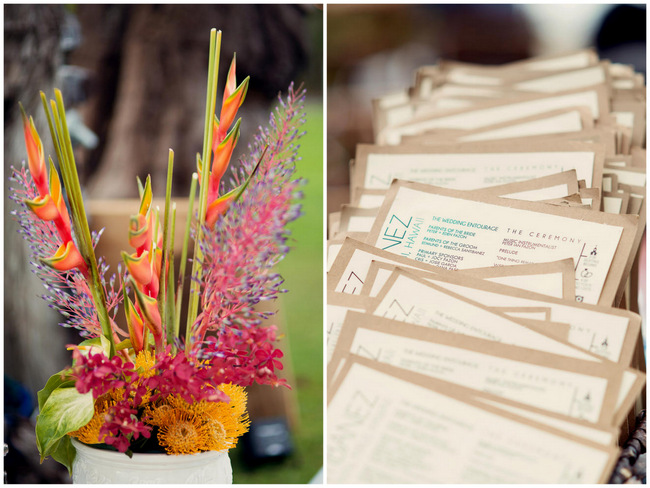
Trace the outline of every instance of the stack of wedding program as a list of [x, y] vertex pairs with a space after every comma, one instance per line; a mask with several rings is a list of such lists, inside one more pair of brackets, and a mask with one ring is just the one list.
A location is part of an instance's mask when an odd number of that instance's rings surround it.
[[565, 55], [532, 59], [495, 67], [448, 62], [418, 69], [413, 88], [374, 101], [375, 144], [359, 145], [351, 165], [350, 203], [329, 217], [327, 322], [328, 352], [328, 483], [607, 483], [618, 458], [620, 441], [628, 438], [636, 413], [645, 406], [645, 361], [638, 287], [639, 251], [645, 227], [645, 90], [643, 77], [629, 67], [600, 60], [591, 49]]

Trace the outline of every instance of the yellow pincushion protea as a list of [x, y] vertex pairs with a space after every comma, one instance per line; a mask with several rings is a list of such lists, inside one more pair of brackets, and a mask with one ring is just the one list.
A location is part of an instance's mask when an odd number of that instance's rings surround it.
[[105, 414], [109, 407], [116, 403], [115, 394], [112, 392], [97, 399], [94, 406], [94, 414], [90, 421], [86, 425], [75, 431], [69, 433], [69, 435], [77, 439], [85, 444], [95, 444], [103, 442], [99, 438], [99, 433], [104, 421]]
[[158, 438], [160, 445], [164, 447], [168, 454], [186, 454], [207, 451], [217, 451], [226, 450], [236, 446], [239, 437], [249, 430], [250, 421], [246, 412], [247, 395], [243, 387], [229, 384], [223, 384], [218, 388], [230, 397], [230, 403], [201, 401], [190, 404], [178, 396], [171, 396], [155, 405], [148, 405], [145, 410], [145, 421], [150, 424], [159, 427]]
[[158, 440], [161, 446], [164, 447], [168, 454], [191, 454], [207, 450], [210, 434], [208, 425], [197, 416], [187, 411], [175, 408], [172, 408], [165, 413], [165, 423], [159, 426]]
[[138, 353], [135, 360], [135, 366], [137, 370], [143, 369], [139, 376], [147, 378], [154, 376], [156, 372], [154, 368], [155, 364], [155, 357], [149, 350], [145, 350]]

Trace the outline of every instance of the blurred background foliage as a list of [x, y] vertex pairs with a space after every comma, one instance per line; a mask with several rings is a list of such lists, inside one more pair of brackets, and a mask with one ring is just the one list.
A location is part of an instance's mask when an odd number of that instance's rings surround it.
[[247, 150], [248, 142], [259, 126], [265, 124], [280, 91], [285, 92], [291, 81], [307, 86], [307, 135], [302, 139], [297, 173], [309, 181], [304, 188], [303, 217], [292, 225], [292, 250], [280, 268], [289, 291], [272, 306], [280, 310], [276, 318], [284, 337], [279, 346], [285, 351], [285, 368], [292, 390], [261, 389], [250, 392], [253, 422], [269, 415], [282, 420], [289, 426], [291, 452], [285, 456], [252, 459], [243, 441], [232, 453], [235, 483], [308, 483], [322, 466], [323, 380], [322, 367], [322, 274], [323, 108], [322, 104], [323, 9], [310, 5], [51, 5], [4, 5], [5, 97], [5, 218], [4, 317], [5, 441], [10, 447], [4, 464], [10, 483], [70, 483], [66, 470], [50, 459], [40, 466], [33, 432], [35, 395], [51, 375], [71, 362], [65, 344], [79, 341], [77, 333], [57, 326], [59, 319], [39, 297], [42, 284], [28, 271], [28, 257], [7, 205], [7, 178], [11, 165], [19, 166], [26, 156], [17, 104], [20, 100], [33, 117], [44, 141], [46, 154], [54, 154], [39, 98], [40, 89], [51, 97], [54, 86], [63, 89], [69, 119], [78, 119], [73, 130], [75, 155], [87, 200], [137, 198], [136, 175], [152, 174], [154, 197], [163, 197], [168, 147], [175, 150], [174, 194], [180, 198], [187, 197], [191, 172], [195, 170], [195, 156], [202, 144], [209, 32], [212, 26], [223, 31], [220, 71], [220, 94], [233, 53], [237, 53], [237, 79], [252, 76], [247, 97], [240, 111], [242, 134], [232, 161]]

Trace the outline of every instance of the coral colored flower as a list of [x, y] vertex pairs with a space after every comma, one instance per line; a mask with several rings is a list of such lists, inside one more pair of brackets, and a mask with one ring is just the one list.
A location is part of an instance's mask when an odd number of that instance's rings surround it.
[[213, 142], [213, 159], [212, 168], [210, 176], [209, 195], [209, 201], [213, 200], [217, 196], [221, 180], [227, 169], [235, 147], [239, 139], [241, 119], [239, 119], [233, 128], [224, 139], [220, 141], [215, 139]]
[[[143, 318], [145, 323], [152, 333], [157, 341], [158, 340], [162, 339], [162, 319], [158, 307], [158, 303], [156, 299], [146, 295], [136, 287], [135, 292], [136, 302]], [[133, 282], [132, 277], [131, 280]]]
[[[79, 330], [82, 337], [89, 338], [101, 336], [102, 332], [94, 302], [84, 274], [78, 269], [60, 271], [42, 263], [42, 259], [50, 258], [56, 253], [62, 243], [60, 232], [53, 221], [46, 221], [39, 218], [30, 210], [25, 202], [36, 200], [40, 196], [30, 173], [25, 166], [19, 169], [12, 168], [10, 180], [12, 184], [10, 197], [17, 205], [17, 209], [12, 212], [20, 226], [21, 232], [31, 251], [31, 260], [34, 265], [34, 272], [44, 283], [47, 293], [42, 296], [50, 307], [60, 312], [63, 318], [61, 325], [65, 327], [73, 327]], [[113, 317], [122, 298], [122, 279], [121, 272], [105, 280], [108, 267], [101, 257], [97, 262], [100, 279], [104, 286], [108, 311]], [[99, 233], [93, 233], [93, 245], [97, 244]], [[123, 334], [122, 330], [114, 326], [118, 333]]]
[[[245, 98], [249, 82], [249, 76], [238, 86], [236, 86], [236, 57], [233, 57], [229, 70], [219, 119], [215, 118], [213, 126], [213, 138], [212, 142], [213, 160], [208, 179], [208, 195], [206, 215], [206, 226], [212, 227], [217, 217], [225, 212], [229, 207], [234, 197], [220, 198], [219, 193], [221, 181], [227, 169], [240, 134], [240, 119], [231, 130], [230, 125], [234, 122], [238, 110]], [[199, 167], [199, 174], [203, 168]]]
[[55, 269], [61, 271], [65, 271], [77, 268], [85, 267], [85, 262], [82, 257], [77, 248], [72, 241], [68, 241], [66, 244], [62, 244], [52, 257], [42, 259], [42, 262]]
[[157, 299], [160, 287], [160, 279], [162, 255], [161, 245], [162, 233], [158, 229], [158, 235], [154, 235], [154, 213], [151, 208], [152, 197], [151, 178], [147, 177], [144, 187], [141, 187], [141, 199], [138, 214], [131, 216], [129, 227], [129, 243], [137, 250], [132, 254], [122, 251], [122, 257], [131, 278], [131, 283], [135, 293], [135, 307], [130, 303], [125, 305], [125, 310], [131, 341], [137, 353], [142, 350], [145, 331], [144, 325], [152, 332], [157, 348], [163, 347], [163, 326]]
[[130, 218], [128, 235], [129, 243], [131, 246], [137, 249], [144, 247], [146, 243], [151, 241], [152, 229], [146, 216], [139, 214]]
[[47, 175], [43, 147], [38, 133], [36, 129], [32, 118], [28, 118], [21, 104], [19, 104], [23, 122], [23, 128], [28, 157], [28, 164], [34, 181], [41, 196], [44, 196], [49, 193], [47, 185]]
[[210, 228], [214, 226], [218, 217], [226, 212], [232, 203], [235, 199], [237, 194], [234, 192], [229, 192], [229, 193], [212, 201], [208, 206], [206, 212], [205, 224]]
[[219, 124], [216, 135], [219, 141], [223, 140], [230, 126], [233, 122], [236, 116], [238, 109], [242, 105], [247, 93], [250, 77], [247, 77], [237, 88], [236, 83], [236, 56], [233, 57], [228, 73], [220, 115]]
[[21, 112], [30, 172], [39, 194], [33, 198], [24, 200], [26, 204], [34, 213], [40, 219], [54, 222], [62, 242], [55, 254], [43, 260], [44, 263], [60, 271], [64, 271], [78, 268], [84, 275], [88, 277], [88, 267], [72, 239], [70, 219], [63, 198], [60, 181], [54, 165], [50, 158], [50, 174], [48, 178], [43, 149], [41, 141], [32, 119], [27, 116], [21, 104]]
[[125, 311], [131, 343], [136, 353], [139, 353], [144, 348], [144, 323], [140, 315], [131, 301], [129, 297], [125, 295], [124, 301]]
[[152, 267], [149, 256], [149, 251], [145, 251], [139, 256], [122, 251], [122, 257], [129, 273], [139, 285], [147, 285], [151, 282], [153, 275]]
[[53, 220], [58, 217], [59, 213], [58, 209], [55, 203], [52, 199], [49, 194], [44, 196], [39, 196], [33, 200], [26, 200], [25, 202], [38, 218], [48, 221]]

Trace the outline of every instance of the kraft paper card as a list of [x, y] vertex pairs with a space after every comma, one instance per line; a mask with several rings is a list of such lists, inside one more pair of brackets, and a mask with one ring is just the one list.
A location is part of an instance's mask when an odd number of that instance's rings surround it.
[[469, 108], [480, 104], [481, 102], [499, 100], [499, 101], [516, 100], [530, 92], [513, 90], [508, 87], [497, 88], [479, 87], [469, 85], [445, 84], [431, 90], [425, 98], [411, 99], [400, 104], [388, 106], [377, 103], [373, 103], [373, 127], [375, 136], [386, 128], [405, 124], [422, 114], [431, 115], [437, 112], [443, 114], [450, 109]]
[[589, 129], [593, 129], [594, 125], [592, 115], [586, 107], [570, 107], [519, 119], [470, 131], [457, 131], [451, 134], [442, 135], [437, 132], [426, 133], [419, 135], [402, 137], [402, 144], [448, 144], [450, 140], [454, 143], [461, 143], [483, 141], [492, 141], [525, 137], [566, 133], [573, 133]]
[[[579, 192], [576, 170], [569, 170], [563, 172], [537, 178], [481, 188], [474, 190], [482, 195], [493, 195], [508, 198], [532, 201], [552, 201], [566, 198]], [[356, 188], [356, 197], [352, 206], [359, 208], [378, 208], [383, 203], [387, 190], [372, 190], [364, 188]]]
[[[536, 265], [512, 266], [508, 267], [468, 270], [464, 273], [498, 281], [506, 282], [511, 281], [513, 285], [527, 287], [531, 281], [537, 283], [536, 288], [540, 287], [539, 283], [546, 282], [545, 290], [549, 290], [554, 286], [552, 293], [562, 294], [562, 289], [567, 288], [565, 276], [572, 277], [572, 267], [569, 267], [571, 274], [566, 273], [568, 262], [557, 262], [546, 265], [543, 271]], [[343, 293], [335, 292], [330, 289], [327, 296], [327, 327], [328, 361], [335, 345], [345, 312], [349, 310], [368, 310], [373, 302], [364, 296], [358, 300], [354, 288], [343, 287]], [[505, 307], [495, 310], [515, 318], [524, 319], [543, 319], [548, 327], [552, 325], [552, 333], [564, 339], [568, 339], [569, 333], [569, 324], [549, 323], [550, 309], [541, 307]], [[349, 286], [354, 286], [355, 276]], [[532, 320], [526, 322], [537, 326]]]
[[[616, 364], [605, 362], [597, 364], [541, 352], [531, 348], [525, 348], [375, 317], [368, 314], [350, 312], [347, 316], [336, 346], [336, 350], [328, 367], [328, 376], [338, 369], [339, 364], [351, 353], [463, 386], [475, 390], [489, 392], [499, 397], [515, 401], [527, 406], [591, 422], [612, 425], [617, 399], [625, 369]], [[638, 384], [636, 390], [627, 391], [628, 405], [641, 390]]]
[[[459, 274], [481, 279], [552, 297], [570, 300], [575, 300], [575, 289], [574, 266], [572, 258], [555, 262], [467, 269], [455, 272]], [[397, 266], [386, 262], [378, 261], [373, 261], [370, 266], [360, 294], [364, 296], [376, 297]], [[408, 272], [426, 280], [434, 280], [442, 274], [438, 272], [432, 272], [411, 268]]]
[[578, 179], [584, 179], [588, 187], [600, 187], [605, 150], [603, 146], [576, 142], [566, 142], [557, 144], [539, 143], [534, 145], [515, 143], [505, 145], [487, 144], [459, 147], [391, 146], [358, 145], [354, 164], [351, 168], [351, 188], [361, 187], [371, 189], [387, 190], [394, 179], [401, 179], [461, 190], [471, 190], [542, 177], [574, 169]]
[[528, 79], [519, 81], [509, 84], [508, 88], [520, 91], [547, 93], [555, 93], [564, 91], [589, 87], [602, 84], [607, 86], [611, 86], [611, 79], [609, 73], [609, 61], [601, 61], [597, 65], [540, 76], [528, 77]]
[[607, 156], [605, 159], [605, 166], [612, 167], [623, 167], [632, 166], [632, 155], [617, 154], [613, 156]]
[[327, 325], [326, 329], [327, 339], [327, 362], [329, 362], [337, 342], [344, 319], [348, 311], [364, 312], [371, 308], [372, 304], [372, 300], [367, 297], [334, 292], [327, 292]]
[[477, 193], [483, 195], [492, 195], [512, 199], [531, 201], [543, 201], [562, 198], [579, 192], [577, 174], [575, 170], [570, 170], [533, 179], [499, 185], [476, 190]]
[[474, 268], [454, 272], [435, 266], [428, 265], [411, 259], [398, 256], [350, 238], [348, 238], [342, 244], [328, 273], [327, 285], [328, 290], [352, 294], [363, 294], [364, 284], [368, 280], [371, 264], [376, 260], [389, 264], [418, 269], [449, 277], [455, 277], [459, 275], [476, 276], [506, 285], [557, 297], [574, 296], [575, 285], [568, 282], [574, 279], [573, 264], [570, 268], [570, 279], [568, 275], [568, 262], [573, 263], [572, 259], [555, 262], [482, 268]]
[[351, 190], [350, 193], [355, 196], [351, 201], [351, 205], [360, 208], [376, 208], [380, 207], [387, 191], [386, 189], [381, 190], [359, 187]]
[[631, 130], [631, 145], [640, 146], [644, 143], [646, 130], [645, 101], [639, 102], [624, 100], [614, 100], [612, 103], [612, 112], [616, 119], [617, 123]]
[[347, 363], [328, 408], [328, 483], [565, 483], [577, 481], [591, 483], [606, 482], [617, 457], [618, 449], [591, 442], [476, 401], [467, 395], [459, 395], [445, 382], [360, 358], [354, 358]]
[[[592, 441], [604, 446], [611, 446], [615, 445], [619, 430], [615, 427], [605, 424], [596, 424], [564, 415], [555, 413], [498, 396], [486, 391], [480, 391], [464, 387], [458, 384], [452, 384], [448, 386], [458, 393], [463, 394], [478, 401], [497, 408], [541, 423], [587, 440]], [[356, 359], [364, 356], [349, 353], [341, 356], [342, 360], [338, 362], [337, 373], [343, 371], [346, 359], [351, 356]], [[420, 360], [407, 365], [416, 368], [425, 366]], [[340, 343], [335, 354], [338, 357], [344, 347]], [[430, 372], [425, 369], [418, 374], [431, 377]], [[328, 402], [332, 400], [333, 394], [331, 388], [328, 397]], [[333, 383], [338, 383], [335, 375]], [[416, 369], [411, 369], [417, 373]]]
[[[553, 72], [575, 70], [596, 65], [599, 61], [597, 55], [593, 52], [584, 51], [561, 57], [531, 58], [536, 61], [526, 60], [498, 66], [488, 66], [454, 61], [442, 60], [439, 65], [420, 67], [417, 71], [414, 92], [419, 98], [426, 98], [436, 86], [453, 83], [481, 88], [501, 89], [507, 79], [512, 79], [512, 76], [526, 76], [526, 73], [535, 73], [539, 78]], [[610, 76], [615, 77], [609, 64]], [[620, 69], [616, 74], [621, 75]]]
[[[550, 322], [551, 310], [547, 307], [487, 307], [491, 310], [509, 316], [517, 318], [521, 318], [546, 322]], [[568, 339], [570, 328], [570, 324], [561, 324], [566, 326], [566, 334], [562, 333], [562, 338], [569, 340]]]
[[579, 195], [581, 199], [584, 204], [588, 205], [588, 207], [594, 210], [600, 211], [602, 207], [602, 194], [600, 188], [585, 188], [579, 190]]
[[[345, 313], [349, 310], [370, 310], [374, 301], [366, 297], [344, 293], [338, 293], [330, 290], [327, 296], [328, 325], [327, 329], [328, 361], [334, 348]], [[518, 322], [540, 327], [557, 337], [568, 341], [570, 329], [569, 324], [549, 323], [550, 309], [541, 307], [503, 307], [493, 310], [499, 313], [503, 313], [516, 319], [529, 319], [524, 321], [519, 320]], [[478, 271], [488, 278], [492, 269], [486, 270], [467, 270], [468, 274]], [[553, 274], [530, 274], [540, 281]], [[498, 273], [502, 276], [494, 276], [495, 279], [503, 279], [509, 277], [502, 273]], [[520, 271], [516, 271], [512, 278], [522, 278]], [[550, 267], [557, 267], [557, 263], [550, 263]], [[509, 268], [519, 268], [515, 266]]]
[[327, 239], [327, 271], [329, 272], [342, 246], [344, 241], [348, 238], [358, 241], [362, 241], [366, 237], [367, 233], [351, 232], [347, 232], [345, 236], [346, 237]]
[[603, 169], [603, 173], [609, 175], [616, 175], [618, 183], [637, 187], [642, 190], [646, 185], [646, 174], [645, 169], [633, 167], [618, 167], [609, 165]]
[[377, 214], [377, 208], [362, 208], [349, 205], [341, 205], [341, 216], [337, 234], [351, 232], [369, 232]]
[[449, 269], [457, 269], [549, 261], [572, 257], [576, 263], [576, 300], [609, 305], [620, 302], [636, 250], [634, 246], [639, 217], [615, 215], [575, 208], [559, 207], [542, 203], [503, 199], [496, 197], [481, 197], [467, 193], [417, 183], [395, 180], [392, 185], [366, 242], [393, 253]]
[[331, 212], [328, 217], [328, 238], [330, 238], [337, 233], [339, 228], [341, 215], [340, 212]]
[[[483, 280], [474, 279], [469, 276], [441, 276], [437, 278], [422, 279], [405, 270], [397, 269], [389, 278], [376, 299], [383, 303], [382, 313], [396, 298], [404, 310], [408, 310], [415, 306], [427, 311], [431, 306], [429, 301], [435, 299], [449, 303], [459, 304], [458, 297], [471, 301], [473, 305], [480, 304], [485, 307], [526, 307], [543, 306], [551, 308], [550, 321], [571, 324], [568, 342], [577, 347], [617, 363], [643, 369], [641, 365], [635, 362], [635, 350], [640, 331], [640, 316], [631, 312], [616, 308], [583, 304], [550, 297]], [[412, 319], [422, 319], [423, 315], [413, 314]], [[441, 292], [454, 293], [453, 299]], [[400, 310], [392, 305], [394, 314]]]
[[[576, 142], [597, 144], [604, 145], [606, 157], [617, 153], [617, 134], [616, 130], [612, 128], [599, 126], [595, 128], [576, 132], [523, 137], [514, 139], [503, 139], [499, 141], [494, 141], [494, 143], [500, 142], [504, 144], [517, 142], [521, 143], [530, 144], [548, 143], [549, 144], [565, 142]], [[487, 143], [492, 141], [484, 141]]]
[[572, 90], [549, 95], [524, 95], [513, 100], [484, 102], [470, 109], [449, 110], [444, 116], [438, 113], [434, 116], [424, 114], [419, 116], [407, 123], [398, 126], [385, 128], [377, 134], [377, 143], [382, 144], [394, 145], [400, 143], [402, 135], [415, 135], [432, 129], [455, 129], [472, 130], [480, 128], [562, 108], [580, 106], [587, 106], [597, 121], [602, 115], [610, 113], [607, 89], [604, 85], [584, 89]]
[[536, 72], [541, 76], [547, 72], [575, 70], [595, 65], [599, 62], [598, 54], [592, 49], [583, 49], [565, 53], [534, 57], [497, 66], [458, 62], [459, 61], [441, 60], [439, 67], [440, 72], [443, 73], [453, 70], [463, 70], [463, 71], [503, 78], [508, 77], [509, 73]]
[[495, 407], [558, 429], [566, 433], [580, 437], [584, 439], [592, 441], [605, 446], [615, 446], [619, 429], [611, 426], [596, 425], [583, 421], [567, 418], [565, 416], [557, 415], [547, 412], [543, 413], [531, 408], [525, 408], [519, 405], [505, 401], [499, 401], [479, 393], [472, 396], [479, 401]]
[[630, 194], [621, 190], [617, 192], [603, 192], [602, 209], [604, 212], [618, 214], [622, 214], [626, 213], [628, 206]]
[[618, 180], [616, 175], [610, 173], [603, 176], [602, 187], [603, 191], [612, 192], [616, 192], [618, 189]]
[[[369, 312], [375, 315], [399, 321], [486, 339], [522, 347], [533, 347], [539, 350], [563, 356], [596, 362], [602, 362], [602, 357], [584, 350], [545, 331], [540, 329], [526, 321], [501, 314], [479, 303], [431, 283], [398, 271], [393, 274], [377, 298], [373, 301]], [[412, 293], [409, 297], [404, 296], [405, 291]], [[403, 290], [396, 289], [403, 285]]]
[[[586, 88], [598, 85], [606, 86], [611, 92], [611, 80], [608, 61], [602, 61], [595, 65], [588, 67], [546, 74], [533, 73], [521, 71], [512, 71], [507, 78], [501, 78], [498, 86], [460, 85], [453, 81], [427, 91], [425, 100], [421, 96], [417, 101], [415, 106], [426, 104], [432, 106], [427, 102], [436, 101], [439, 107], [453, 107], [448, 101], [460, 99], [483, 99], [490, 98], [502, 100], [525, 93], [540, 93], [549, 94]], [[399, 118], [393, 117], [388, 112], [385, 119], [387, 125], [395, 125], [395, 122], [407, 122], [406, 115]], [[411, 115], [417, 115], [418, 110], [413, 110]]]
[[384, 251], [373, 246], [347, 238], [328, 276], [328, 290], [346, 293], [359, 293], [373, 260], [380, 260], [385, 262], [432, 272], [437, 272], [441, 275], [436, 282], [440, 286], [468, 297], [489, 307], [551, 307], [551, 320], [571, 324], [571, 330], [569, 339], [571, 343], [600, 355], [612, 361], [642, 369], [642, 364], [633, 363], [635, 345], [639, 336], [641, 320], [638, 314], [607, 306], [599, 306], [554, 298], [537, 293], [529, 292], [501, 284], [488, 282], [455, 272], [445, 270]]

